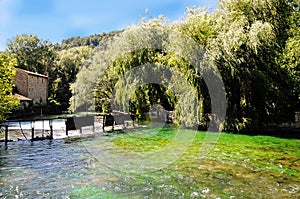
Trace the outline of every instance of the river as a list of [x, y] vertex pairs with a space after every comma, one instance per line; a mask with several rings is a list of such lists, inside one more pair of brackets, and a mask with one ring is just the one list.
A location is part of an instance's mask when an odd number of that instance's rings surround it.
[[[299, 182], [299, 141], [263, 136], [251, 136], [227, 134], [223, 134], [214, 149], [208, 157], [199, 157], [199, 150], [202, 145], [206, 132], [198, 132], [192, 145], [180, 138], [178, 132], [184, 133], [184, 136], [194, 135], [192, 130], [175, 130], [171, 128], [147, 128], [125, 133], [97, 133], [93, 135], [89, 135], [84, 139], [70, 138], [39, 141], [32, 142], [26, 140], [15, 142], [9, 142], [6, 147], [4, 143], [0, 143], [0, 198], [96, 198], [223, 198], [279, 198], [297, 198], [300, 189]], [[181, 156], [177, 156], [180, 150], [187, 151]]]
[[33, 142], [27, 141], [13, 142], [8, 145], [7, 150], [2, 144], [0, 151], [0, 198], [68, 198], [73, 187], [84, 185], [88, 182], [88, 177], [87, 170], [91, 161], [91, 157], [83, 147], [75, 143], [65, 143], [63, 139], [49, 141], [49, 140]]

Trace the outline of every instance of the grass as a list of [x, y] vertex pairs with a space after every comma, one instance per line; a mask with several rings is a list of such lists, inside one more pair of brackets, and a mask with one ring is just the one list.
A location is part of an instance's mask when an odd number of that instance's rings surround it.
[[[107, 182], [106, 185], [107, 190], [111, 190], [120, 197], [139, 198], [147, 197], [152, 198], [269, 198], [297, 198], [300, 193], [300, 140], [286, 139], [264, 136], [250, 136], [222, 133], [217, 143], [206, 157], [200, 157], [199, 152], [206, 134], [205, 132], [197, 132], [191, 144], [181, 139], [176, 139], [176, 132], [190, 134], [196, 132], [189, 130], [176, 130], [170, 126], [163, 129], [149, 128], [112, 136], [109, 141], [114, 147], [109, 149], [112, 154], [124, 154], [126, 158], [135, 157], [143, 157], [143, 155], [153, 153], [158, 156], [152, 156], [152, 162], [164, 160], [165, 153], [174, 150], [184, 149], [185, 152], [164, 167], [145, 172], [129, 173], [125, 171], [113, 171], [118, 180]], [[101, 178], [103, 174], [94, 175], [94, 179]], [[104, 142], [93, 141], [99, 146], [104, 144]], [[144, 161], [137, 161], [140, 165]], [[92, 167], [97, 169], [97, 164]]]

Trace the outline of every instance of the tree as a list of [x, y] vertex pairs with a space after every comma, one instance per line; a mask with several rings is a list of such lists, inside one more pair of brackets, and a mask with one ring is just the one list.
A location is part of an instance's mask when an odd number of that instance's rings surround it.
[[86, 58], [91, 54], [93, 48], [86, 46], [82, 46], [78, 47], [72, 48], [65, 50], [59, 51], [54, 65], [49, 72], [50, 87], [50, 91], [49, 100], [55, 107], [61, 111], [66, 111], [69, 106], [69, 101], [72, 95], [70, 88], [70, 84], [74, 83], [76, 79], [76, 76]]
[[[182, 57], [194, 57], [201, 66], [210, 66], [220, 72], [224, 82], [227, 96], [227, 117], [223, 130], [232, 132], [251, 131], [256, 131], [268, 123], [292, 121], [294, 112], [299, 106], [299, 39], [299, 1], [294, 0], [267, 0], [263, 1], [243, 0], [221, 0], [217, 10], [211, 14], [202, 8], [189, 9], [186, 18], [181, 22], [171, 25], [160, 19], [153, 19], [149, 22], [143, 21], [140, 25], [127, 28], [120, 37], [116, 39], [114, 44], [106, 49], [96, 48], [94, 56], [87, 62], [78, 76], [80, 87], [77, 91], [82, 104], [86, 98], [91, 100], [92, 93], [96, 93], [95, 100], [99, 110], [109, 110], [109, 104], [119, 103], [120, 107], [128, 105], [128, 98], [132, 97], [130, 106], [135, 112], [146, 111], [151, 104], [171, 99], [169, 105], [177, 111], [177, 120], [185, 119], [187, 126], [202, 122], [205, 113], [210, 113], [211, 100], [208, 90], [200, 73], [193, 68], [191, 63]], [[195, 93], [184, 93], [188, 96], [192, 96], [196, 93], [199, 106], [195, 112], [195, 107], [185, 105], [190, 103], [187, 99], [176, 97], [169, 90], [176, 82], [171, 82], [167, 88], [159, 87], [150, 84], [141, 86], [133, 93], [122, 90], [127, 80], [121, 80], [126, 73], [136, 67], [148, 63], [166, 66], [182, 75], [188, 84], [180, 87], [184, 90], [188, 90], [191, 85], [195, 89]], [[180, 39], [168, 34], [170, 31], [179, 32], [191, 38], [206, 50], [200, 55], [194, 54], [199, 50], [191, 49], [189, 42], [185, 43]], [[133, 84], [138, 85], [139, 77], [134, 76], [129, 79]], [[201, 116], [199, 121], [192, 120], [195, 115]], [[151, 72], [145, 73], [144, 76], [154, 74], [155, 69]], [[116, 98], [114, 102], [109, 101], [112, 96]], [[180, 115], [182, 111], [189, 114]], [[95, 87], [97, 92], [92, 92]], [[115, 88], [115, 96], [112, 95]]]
[[52, 66], [54, 62], [55, 58], [55, 53], [53, 45], [49, 43], [49, 41], [40, 39], [35, 35], [28, 35], [24, 34], [22, 35], [18, 35], [12, 39], [8, 43], [8, 51], [14, 54], [17, 61], [17, 67], [34, 72], [37, 72], [41, 74], [46, 74]]
[[279, 64], [281, 64], [282, 68], [288, 71], [289, 77], [293, 81], [290, 81], [289, 87], [285, 89], [290, 92], [290, 99], [291, 103], [290, 104], [293, 108], [294, 111], [299, 111], [300, 109], [300, 3], [299, 1], [295, 1], [292, 5], [293, 5], [293, 13], [290, 18], [290, 30], [288, 31], [289, 37], [286, 42], [285, 47], [282, 54], [280, 56], [278, 60]]
[[[82, 70], [78, 74], [78, 80], [76, 88], [76, 106], [84, 105], [84, 101], [92, 101], [88, 97], [91, 93], [95, 95], [95, 103], [97, 111], [106, 112], [110, 112], [112, 108], [124, 111], [134, 112], [140, 117], [153, 106], [159, 104], [167, 110], [174, 110], [176, 104], [180, 104], [177, 115], [179, 119], [177, 121], [187, 126], [196, 126], [198, 121], [194, 114], [198, 115], [198, 108], [194, 111], [189, 111], [193, 106], [184, 108], [187, 103], [186, 98], [194, 92], [187, 93], [193, 84], [199, 76], [186, 61], [174, 58], [175, 61], [168, 60], [176, 56], [176, 52], [169, 53], [167, 49], [169, 44], [164, 41], [174, 40], [169, 33], [169, 28], [161, 19], [155, 20], [148, 22], [144, 22], [139, 26], [134, 26], [124, 31], [120, 38], [116, 38], [114, 42], [108, 49], [104, 50], [97, 48], [94, 53]], [[178, 84], [179, 79], [174, 77], [173, 79], [167, 74], [169, 70], [165, 70], [163, 66], [167, 66], [175, 72], [183, 73], [187, 78], [182, 80], [188, 84]], [[169, 82], [164, 85], [153, 83], [144, 83], [153, 80], [160, 82]], [[177, 96], [172, 91], [177, 89], [173, 87], [177, 87], [178, 91]], [[181, 67], [174, 65], [178, 65], [182, 63]], [[140, 69], [135, 72], [135, 68]], [[192, 51], [196, 49], [188, 49]], [[93, 93], [94, 87], [96, 91]], [[179, 92], [179, 87], [182, 92]]]
[[13, 89], [13, 79], [15, 74], [15, 70], [16, 60], [11, 58], [8, 53], [3, 52], [1, 53], [0, 54], [0, 121], [5, 120], [11, 111], [17, 108], [19, 104], [19, 101], [14, 97], [12, 93]]
[[[290, 120], [292, 115], [291, 107], [289, 107], [290, 95], [286, 90], [286, 86], [291, 84], [288, 72], [281, 67], [276, 61], [277, 55], [281, 53], [288, 35], [286, 30], [289, 29], [289, 17], [291, 13], [290, 1], [282, 0], [259, 1], [243, 0], [228, 0], [220, 2], [219, 7], [214, 14], [213, 24], [217, 34], [208, 41], [207, 48], [212, 59], [222, 74], [226, 89], [228, 103], [227, 118], [225, 130], [234, 132], [246, 130], [255, 131], [271, 121], [281, 122], [285, 119]], [[276, 120], [277, 115], [281, 115], [281, 120]]]
[[82, 46], [88, 46], [94, 48], [99, 46], [100, 47], [104, 50], [107, 46], [109, 40], [110, 40], [116, 35], [120, 34], [123, 31], [114, 30], [116, 31], [114, 31], [107, 33], [97, 34], [85, 37], [73, 37], [63, 40], [61, 44], [57, 44], [55, 45], [55, 49], [62, 50], [70, 49], [70, 48]]

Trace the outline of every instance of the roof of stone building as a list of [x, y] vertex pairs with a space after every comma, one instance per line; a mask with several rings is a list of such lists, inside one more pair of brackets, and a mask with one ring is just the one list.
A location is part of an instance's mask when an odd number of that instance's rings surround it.
[[18, 68], [16, 69], [24, 72], [30, 75], [38, 76], [43, 78], [47, 78], [48, 80], [48, 76], [44, 75], [34, 72], [29, 71], [22, 69]]
[[15, 93], [17, 94], [14, 94], [15, 97], [21, 101], [31, 101], [33, 100], [22, 95]]

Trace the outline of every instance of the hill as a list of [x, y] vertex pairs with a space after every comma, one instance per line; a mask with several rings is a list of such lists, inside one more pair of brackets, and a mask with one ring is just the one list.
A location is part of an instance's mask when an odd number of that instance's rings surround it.
[[81, 36], [76, 37], [72, 37], [67, 39], [64, 39], [61, 44], [56, 44], [55, 47], [56, 50], [61, 50], [68, 49], [80, 46], [89, 46], [93, 48], [94, 48], [101, 45], [105, 49], [107, 45], [109, 40], [110, 40], [115, 36], [123, 32], [123, 30], [116, 30], [108, 33], [96, 34], [84, 37], [79, 37]]

